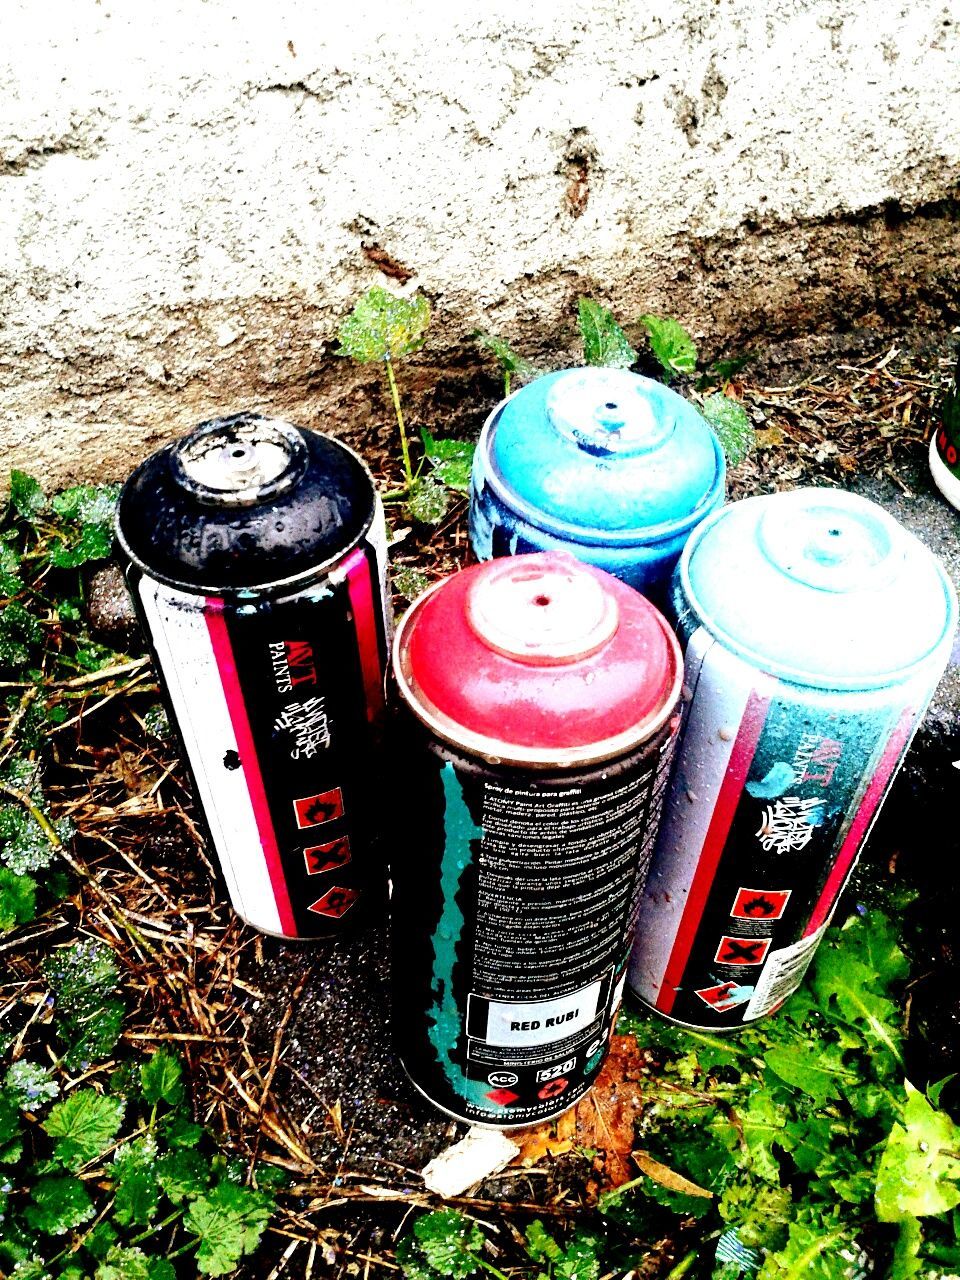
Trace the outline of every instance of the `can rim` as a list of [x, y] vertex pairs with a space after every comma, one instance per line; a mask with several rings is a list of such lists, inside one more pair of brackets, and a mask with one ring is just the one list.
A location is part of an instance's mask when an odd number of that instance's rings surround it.
[[[113, 521], [114, 536], [127, 559], [147, 577], [162, 584], [191, 595], [213, 595], [229, 599], [241, 599], [254, 593], [274, 595], [285, 592], [288, 588], [302, 586], [328, 574], [341, 560], [358, 546], [373, 526], [378, 513], [382, 508], [382, 501], [370, 468], [358, 453], [339, 439], [327, 433], [287, 424], [301, 431], [308, 431], [331, 442], [352, 456], [359, 465], [370, 483], [373, 499], [369, 515], [356, 537], [326, 560], [287, 578], [273, 579], [240, 587], [188, 582], [157, 571], [133, 551], [123, 533], [120, 522], [120, 502], [118, 501]], [[150, 454], [131, 474], [125, 484], [124, 489], [154, 455]], [[165, 448], [176, 447], [177, 441], [173, 440]]]
[[[894, 667], [857, 679], [843, 678], [771, 661], [770, 657], [753, 648], [714, 621], [703, 608], [690, 580], [690, 564], [693, 555], [702, 540], [717, 523], [742, 503], [760, 503], [774, 495], [757, 495], [719, 509], [706, 518], [691, 535], [682, 552], [677, 569], [681, 589], [699, 623], [723, 646], [756, 669], [784, 681], [802, 686], [835, 691], [874, 690], [894, 682], [906, 683], [930, 664], [933, 657], [951, 641], [958, 622], [958, 602], [956, 589], [938, 557], [909, 530], [904, 529], [905, 534], [914, 539], [930, 558], [941, 586], [946, 607], [943, 628], [935, 640], [913, 661], [903, 666]], [[819, 486], [802, 486], [809, 489]], [[784, 492], [801, 492], [796, 489]]]
[[726, 465], [724, 453], [714, 432], [708, 427], [715, 458], [714, 481], [689, 515], [672, 520], [626, 530], [601, 530], [592, 526], [566, 523], [526, 502], [503, 478], [495, 467], [492, 454], [492, 440], [497, 420], [508, 403], [523, 391], [521, 386], [493, 408], [484, 423], [477, 444], [477, 454], [485, 465], [485, 481], [499, 500], [535, 527], [571, 542], [592, 546], [612, 545], [627, 547], [642, 547], [659, 543], [693, 528], [712, 511], [719, 495], [721, 502], [725, 491]]
[[616, 736], [595, 743], [560, 749], [538, 749], [500, 741], [465, 728], [447, 716], [428, 699], [414, 690], [405, 661], [407, 654], [406, 637], [415, 617], [430, 598], [444, 586], [447, 579], [441, 579], [418, 597], [404, 615], [396, 629], [392, 658], [394, 676], [402, 698], [421, 722], [447, 744], [494, 765], [519, 765], [535, 769], [558, 767], [571, 769], [593, 765], [624, 756], [654, 737], [675, 712], [682, 691], [684, 668], [683, 655], [676, 637], [664, 618], [657, 612], [657, 622], [668, 643], [674, 662], [674, 677], [662, 708], [646, 720]]

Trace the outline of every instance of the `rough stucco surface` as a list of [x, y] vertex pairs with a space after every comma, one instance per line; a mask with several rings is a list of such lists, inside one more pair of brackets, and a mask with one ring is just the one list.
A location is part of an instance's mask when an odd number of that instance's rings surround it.
[[0, 66], [0, 463], [30, 467], [50, 481], [121, 475], [154, 444], [216, 412], [256, 407], [343, 431], [356, 442], [386, 420], [371, 371], [353, 371], [331, 354], [336, 321], [371, 282], [423, 289], [436, 309], [430, 344], [409, 379], [416, 410], [435, 426], [467, 424], [476, 357], [466, 336], [478, 325], [505, 335], [535, 356], [571, 343], [573, 300], [586, 292], [628, 319], [647, 309], [677, 315], [709, 338], [744, 341], [820, 325], [875, 324], [905, 308], [919, 316], [960, 311], [960, 229], [954, 197], [960, 184], [960, 57], [953, 4], [929, 0], [676, 0], [668, 6], [559, 0], [548, 3], [237, 4], [235, 0], [55, 0], [43, 6], [7, 0]]

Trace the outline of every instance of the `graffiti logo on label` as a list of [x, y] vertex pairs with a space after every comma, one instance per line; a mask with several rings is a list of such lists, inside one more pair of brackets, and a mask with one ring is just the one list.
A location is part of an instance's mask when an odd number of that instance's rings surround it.
[[288, 734], [290, 758], [296, 760], [301, 758], [310, 759], [319, 751], [328, 748], [331, 742], [330, 722], [325, 709], [324, 697], [314, 696], [301, 702], [297, 700], [286, 705], [280, 715], [275, 719], [274, 732]]
[[760, 827], [756, 834], [763, 849], [768, 852], [773, 851], [779, 854], [802, 850], [810, 842], [822, 813], [823, 801], [816, 797], [805, 799], [795, 796], [787, 796], [778, 799], [764, 808]]

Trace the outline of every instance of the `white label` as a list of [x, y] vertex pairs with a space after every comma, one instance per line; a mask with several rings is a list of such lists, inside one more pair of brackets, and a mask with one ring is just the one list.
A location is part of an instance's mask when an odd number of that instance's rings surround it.
[[504, 1047], [521, 1047], [545, 1045], [561, 1040], [587, 1027], [595, 1020], [598, 1010], [597, 1006], [605, 984], [602, 978], [573, 993], [546, 1001], [534, 1002], [487, 1001], [486, 1043]]
[[826, 923], [812, 935], [793, 944], [770, 953], [763, 968], [753, 994], [744, 1012], [744, 1021], [754, 1020], [764, 1016], [780, 1004], [799, 987], [827, 927]]
[[152, 638], [210, 830], [235, 910], [253, 925], [274, 934], [283, 932], [249, 791], [240, 762], [240, 751], [202, 608], [202, 600], [143, 578], [139, 590]]

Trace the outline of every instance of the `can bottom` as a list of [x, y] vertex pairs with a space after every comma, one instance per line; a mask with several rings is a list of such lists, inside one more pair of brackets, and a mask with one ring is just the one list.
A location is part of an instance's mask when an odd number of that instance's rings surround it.
[[665, 1013], [651, 1004], [632, 988], [628, 988], [632, 998], [646, 1010], [675, 1026], [689, 1030], [710, 1033], [721, 1033], [732, 1034], [742, 1031], [752, 1025], [754, 1021], [762, 1021], [758, 1019], [731, 1025], [703, 1024], [696, 1024], [683, 1021]]
[[360, 923], [353, 922], [338, 929], [334, 929], [327, 933], [311, 935], [290, 935], [267, 928], [246, 916], [235, 908], [231, 902], [231, 909], [240, 921], [264, 935], [285, 943], [304, 945], [305, 946], [348, 938], [353, 936], [367, 928], [374, 927], [378, 922], [373, 918]]
[[473, 1128], [502, 1132], [520, 1132], [557, 1119], [578, 1104], [590, 1091], [592, 1085], [583, 1090], [564, 1106], [558, 1110], [529, 1123], [511, 1124], [500, 1124], [490, 1121], [475, 1120], [451, 1110], [435, 1101], [418, 1083], [400, 1057], [399, 1061], [404, 1073], [419, 1095], [423, 1098], [435, 1109], [452, 1119]]

